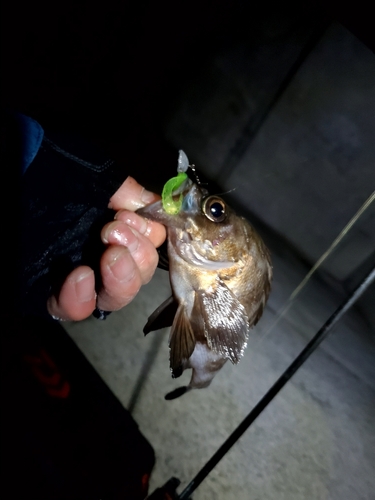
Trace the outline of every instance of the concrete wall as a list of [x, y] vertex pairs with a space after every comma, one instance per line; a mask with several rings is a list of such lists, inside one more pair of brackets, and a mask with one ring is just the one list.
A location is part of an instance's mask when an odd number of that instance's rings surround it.
[[[257, 131], [256, 127], [289, 71], [314, 34], [314, 26], [301, 23], [293, 30], [285, 20], [283, 34], [279, 23], [276, 33], [269, 24], [262, 40], [240, 42], [217, 52], [208, 62], [202, 72], [190, 80], [173, 112], [166, 131], [168, 138], [176, 148], [183, 148], [191, 159], [209, 177], [217, 181], [226, 190], [236, 189], [235, 195], [248, 209], [291, 243], [303, 257], [313, 264], [329, 246], [351, 218], [375, 189], [375, 56], [364, 44], [338, 23], [330, 24], [306, 58]], [[325, 265], [325, 269], [337, 280], [344, 282], [369, 258], [375, 247], [375, 202], [359, 221]]]

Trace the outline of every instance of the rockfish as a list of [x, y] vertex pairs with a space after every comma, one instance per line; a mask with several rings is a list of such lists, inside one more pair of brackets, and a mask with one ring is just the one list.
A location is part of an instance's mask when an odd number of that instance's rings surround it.
[[170, 353], [170, 369], [174, 378], [179, 377], [185, 369], [192, 368], [192, 376], [188, 386], [177, 389], [166, 396], [166, 399], [173, 399], [194, 388], [203, 388], [208, 386], [217, 372], [228, 359], [234, 364], [238, 363], [246, 347], [250, 328], [256, 324], [262, 315], [270, 290], [272, 270], [269, 252], [261, 238], [245, 219], [234, 212], [223, 199], [215, 195], [211, 196], [199, 185], [186, 178], [180, 187], [172, 193], [172, 202], [181, 202], [177, 213], [168, 213], [163, 200], [147, 206], [137, 211], [140, 215], [165, 225], [167, 229], [169, 270], [172, 295], [150, 317], [144, 329], [145, 334], [164, 327], [171, 326], [169, 341]]

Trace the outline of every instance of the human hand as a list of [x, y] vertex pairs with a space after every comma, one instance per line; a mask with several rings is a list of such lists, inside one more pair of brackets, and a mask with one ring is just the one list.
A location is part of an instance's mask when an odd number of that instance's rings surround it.
[[103, 286], [96, 296], [95, 287], [95, 278], [93, 270], [87, 266], [79, 266], [68, 275], [58, 294], [50, 297], [47, 302], [47, 309], [52, 316], [59, 319], [79, 321], [89, 317], [96, 307], [106, 311], [114, 311], [122, 308], [132, 301], [142, 285], [148, 283], [154, 274], [158, 261], [158, 256], [156, 248], [162, 244], [166, 236], [165, 228], [160, 224], [152, 221], [146, 220], [133, 211], [158, 200], [159, 196], [146, 190], [129, 176], [110, 199], [109, 207], [117, 211], [114, 220], [104, 226], [101, 232], [101, 240], [108, 246], [101, 258], [100, 267], [102, 282]]

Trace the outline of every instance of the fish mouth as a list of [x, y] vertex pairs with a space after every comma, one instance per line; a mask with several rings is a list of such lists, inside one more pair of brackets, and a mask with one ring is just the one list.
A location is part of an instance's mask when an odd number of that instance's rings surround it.
[[198, 213], [201, 211], [201, 201], [203, 194], [201, 190], [198, 186], [188, 179], [180, 188], [173, 192], [173, 196], [180, 196], [182, 193], [183, 199], [181, 209], [178, 214], [170, 214], [165, 211], [162, 200], [146, 206], [137, 210], [136, 213], [144, 217], [170, 227], [183, 228], [186, 221], [186, 216]]

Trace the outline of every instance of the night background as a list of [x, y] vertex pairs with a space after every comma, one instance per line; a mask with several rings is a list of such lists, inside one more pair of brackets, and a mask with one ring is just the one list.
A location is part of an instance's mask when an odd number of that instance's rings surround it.
[[[226, 366], [227, 380], [218, 377], [210, 388], [167, 405], [162, 396], [175, 386], [168, 373], [167, 335], [144, 340], [141, 328], [164, 292], [168, 297], [167, 273], [160, 272], [130, 306], [101, 323], [94, 320], [62, 325], [123, 406], [129, 409], [156, 453], [156, 464], [150, 492], [174, 475], [187, 483], [322, 324], [375, 264], [375, 210], [372, 203], [324, 264], [296, 303], [272, 332], [268, 331], [291, 292], [375, 190], [375, 57], [370, 22], [372, 14], [357, 3], [337, 6], [334, 2], [244, 2], [239, 0], [208, 2], [132, 2], [113, 0], [102, 2], [65, 1], [7, 2], [2, 5], [2, 108], [16, 110], [37, 120], [47, 133], [67, 134], [88, 141], [122, 166], [124, 179], [130, 174], [149, 189], [160, 192], [165, 181], [175, 173], [178, 150], [183, 149], [214, 192], [229, 192], [226, 199], [258, 229], [273, 255], [275, 279], [268, 308], [255, 334], [264, 339], [238, 368]], [[274, 413], [268, 412], [253, 434], [249, 433], [197, 491], [194, 499], [334, 499], [369, 500], [375, 489], [374, 381], [375, 329], [375, 292], [373, 284], [333, 335], [285, 393]], [[60, 498], [97, 498], [85, 493]], [[101, 498], [129, 498], [115, 495]]]

